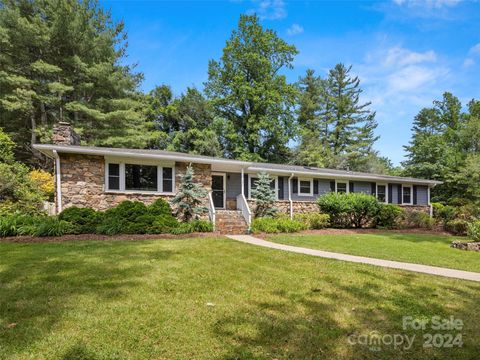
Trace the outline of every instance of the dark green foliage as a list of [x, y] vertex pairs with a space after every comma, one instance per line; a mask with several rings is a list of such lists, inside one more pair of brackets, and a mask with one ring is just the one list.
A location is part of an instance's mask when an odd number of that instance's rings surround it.
[[444, 223], [444, 229], [449, 232], [456, 235], [463, 235], [461, 236], [467, 235], [468, 226], [470, 223], [469, 221], [461, 219], [454, 219], [448, 221]]
[[256, 15], [241, 15], [237, 28], [232, 33], [224, 48], [220, 61], [210, 60], [208, 71], [208, 80], [205, 85], [205, 91], [222, 123], [219, 133], [227, 156], [238, 159], [259, 160], [278, 162], [287, 160], [289, 155], [288, 141], [296, 135], [293, 110], [297, 94], [296, 86], [287, 83], [284, 71], [291, 68], [297, 51], [295, 47], [286, 43], [272, 29], [264, 29]]
[[354, 227], [357, 228], [374, 225], [374, 220], [379, 210], [380, 205], [374, 196], [358, 193], [350, 193], [346, 194], [333, 192], [321, 196], [317, 201], [321, 212], [325, 213], [330, 215], [331, 224], [333, 227], [346, 228]]
[[329, 226], [330, 222], [330, 217], [328, 214], [318, 213], [307, 213], [303, 214], [298, 214], [294, 215], [294, 219], [303, 223], [309, 228], [307, 229], [321, 229], [326, 228]]
[[251, 231], [255, 233], [261, 232], [270, 233], [291, 233], [300, 231], [308, 228], [307, 224], [301, 221], [289, 218], [284, 216], [269, 218], [270, 217], [256, 218], [252, 221]]
[[74, 233], [76, 229], [74, 225], [64, 220], [60, 220], [56, 217], [46, 217], [41, 220], [36, 226], [36, 230], [32, 235], [41, 237], [50, 236], [60, 236]]
[[475, 241], [480, 241], [480, 220], [478, 220], [468, 224], [467, 231], [467, 235], [472, 239]]
[[116, 146], [146, 147], [152, 138], [158, 138], [157, 133], [146, 119], [144, 97], [138, 90], [143, 75], [133, 71], [134, 67], [125, 63], [126, 47], [126, 36], [123, 23], [114, 21], [108, 11], [103, 10], [98, 1], [56, 0], [45, 0], [19, 1], [7, 0], [1, 2], [0, 9], [1, 48], [0, 65], [0, 123], [19, 145], [17, 153], [24, 161], [33, 161], [30, 144], [38, 142], [50, 142], [53, 125], [61, 120], [73, 123], [85, 143]]
[[71, 207], [62, 211], [59, 215], [59, 220], [63, 220], [69, 222], [75, 226], [75, 231], [80, 234], [91, 233], [95, 233], [97, 226], [101, 223], [103, 216], [103, 212], [98, 212], [90, 208], [85, 208]]
[[360, 97], [361, 91], [359, 78], [350, 74], [351, 68], [338, 63], [334, 68], [330, 70], [327, 78], [323, 79], [315, 75], [313, 70], [307, 70], [305, 77], [299, 79], [299, 87], [301, 92], [298, 113], [298, 121], [301, 128], [300, 134], [301, 140], [296, 152], [295, 161], [302, 165], [346, 169], [361, 171], [375, 171], [386, 172], [393, 168], [387, 159], [381, 157], [372, 149], [374, 142], [379, 138], [373, 133], [377, 125], [375, 118], [375, 112], [369, 109], [370, 102], [360, 104]]
[[148, 213], [152, 215], [156, 215], [161, 216], [163, 215], [170, 216], [172, 215], [172, 211], [168, 202], [161, 198], [157, 198], [152, 204], [148, 206]]
[[278, 209], [274, 205], [276, 198], [275, 190], [272, 186], [273, 179], [267, 173], [263, 172], [258, 175], [258, 179], [255, 183], [255, 187], [252, 191], [251, 197], [255, 200], [255, 217], [272, 217], [277, 213]]
[[405, 175], [443, 181], [443, 184], [436, 186], [432, 191], [432, 199], [443, 202], [449, 205], [461, 205], [472, 203], [478, 206], [480, 202], [480, 189], [478, 185], [480, 181], [480, 101], [474, 99], [468, 104], [467, 111], [462, 111], [462, 105], [458, 98], [450, 93], [445, 92], [441, 101], [434, 101], [432, 107], [422, 109], [417, 115], [414, 120], [412, 139], [406, 148], [407, 154], [407, 160], [402, 164], [405, 168]]
[[400, 222], [400, 226], [406, 228], [421, 228], [432, 229], [435, 225], [435, 220], [426, 213], [422, 211], [405, 211]]
[[213, 230], [213, 225], [211, 222], [207, 221], [199, 220], [195, 220], [190, 223], [192, 231], [195, 232], [212, 232]]
[[201, 204], [206, 199], [207, 191], [203, 188], [201, 184], [194, 182], [194, 172], [193, 167], [189, 164], [184, 175], [181, 176], [179, 190], [172, 200], [172, 204], [177, 206], [176, 216], [187, 222], [194, 218], [198, 219], [199, 216], [208, 212], [208, 208], [207, 208]]
[[392, 204], [379, 204], [379, 210], [376, 216], [374, 221], [376, 227], [390, 229], [394, 228], [398, 226], [400, 221], [404, 214], [404, 210], [400, 206]]

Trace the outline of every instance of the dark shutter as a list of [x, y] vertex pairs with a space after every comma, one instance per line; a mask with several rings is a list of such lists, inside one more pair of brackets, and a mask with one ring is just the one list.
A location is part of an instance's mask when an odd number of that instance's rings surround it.
[[392, 184], [388, 184], [388, 203], [393, 203], [393, 188]]
[[413, 204], [416, 205], [417, 203], [417, 186], [415, 185], [413, 185]]
[[293, 178], [292, 180], [293, 186], [293, 191], [291, 191], [295, 194], [298, 193], [298, 180], [297, 178]]
[[371, 193], [374, 197], [376, 194], [376, 184], [377, 183], [373, 182], [371, 184]]
[[284, 198], [284, 177], [278, 177], [278, 196], [279, 200], [283, 200]]
[[402, 192], [402, 186], [400, 183], [398, 186], [397, 184], [398, 190], [398, 203], [401, 204], [403, 203]]
[[335, 181], [330, 181], [330, 188], [331, 192], [335, 192]]
[[318, 194], [319, 192], [319, 183], [317, 179], [314, 179], [313, 182], [313, 192], [314, 194]]
[[247, 200], [249, 198], [248, 187], [248, 174], [244, 174], [244, 194]]
[[354, 184], [353, 182], [349, 182], [349, 192], [354, 193]]

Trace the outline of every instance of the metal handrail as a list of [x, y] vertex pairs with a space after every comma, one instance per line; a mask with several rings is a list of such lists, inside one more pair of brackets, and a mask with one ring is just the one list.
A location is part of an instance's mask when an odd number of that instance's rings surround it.
[[241, 210], [244, 218], [250, 230], [250, 228], [252, 220], [252, 214], [247, 201], [244, 195], [245, 194], [239, 194], [237, 197], [237, 209]]
[[215, 230], [216, 223], [215, 225], [216, 212], [215, 207], [213, 201], [212, 195], [212, 191], [208, 192], [208, 199], [209, 217], [211, 222], [212, 222], [214, 230]]

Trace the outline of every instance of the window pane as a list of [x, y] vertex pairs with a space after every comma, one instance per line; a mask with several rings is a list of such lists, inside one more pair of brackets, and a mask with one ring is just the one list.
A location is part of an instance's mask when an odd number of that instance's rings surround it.
[[109, 164], [109, 166], [108, 170], [109, 176], [119, 176], [119, 164]]
[[128, 190], [156, 191], [157, 191], [157, 166], [137, 165], [129, 164], [125, 164], [125, 188]]
[[305, 194], [310, 194], [311, 190], [311, 185], [310, 181], [302, 181], [301, 179], [300, 184], [300, 193]]
[[386, 202], [386, 186], [382, 185], [379, 185], [377, 188], [377, 199], [381, 202]]
[[403, 187], [403, 203], [410, 203], [411, 201], [411, 188], [409, 187]]
[[111, 190], [119, 190], [120, 188], [119, 168], [119, 164], [108, 164], [108, 189]]
[[346, 193], [347, 191], [347, 184], [345, 183], [337, 183], [337, 193]]
[[173, 190], [173, 172], [172, 168], [170, 168], [164, 167], [162, 171], [163, 177], [163, 192], [172, 192]]

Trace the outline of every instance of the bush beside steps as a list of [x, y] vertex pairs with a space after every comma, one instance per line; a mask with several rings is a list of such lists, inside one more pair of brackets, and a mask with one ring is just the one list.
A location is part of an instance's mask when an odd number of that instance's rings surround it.
[[164, 199], [158, 199], [148, 206], [141, 202], [135, 201], [124, 201], [117, 206], [103, 212], [88, 208], [71, 207], [66, 209], [57, 216], [44, 216], [10, 215], [0, 219], [0, 237], [27, 235], [36, 236], [59, 236], [71, 234], [100, 234], [107, 235], [130, 234], [163, 234], [167, 233], [180, 235], [195, 232], [213, 232], [213, 225], [209, 221], [197, 220], [180, 223], [173, 215], [169, 204]]

